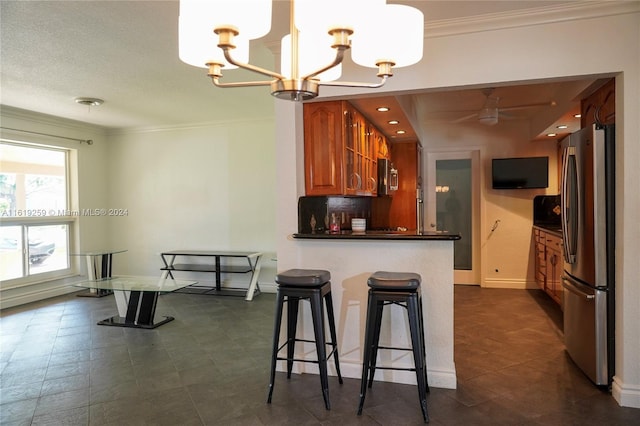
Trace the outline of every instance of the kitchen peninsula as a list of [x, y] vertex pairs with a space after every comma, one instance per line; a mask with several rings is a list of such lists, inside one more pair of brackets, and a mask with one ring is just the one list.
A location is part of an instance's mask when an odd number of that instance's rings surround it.
[[[337, 330], [341, 372], [344, 377], [361, 378], [368, 291], [367, 279], [375, 271], [411, 272], [419, 274], [423, 280], [421, 284], [429, 386], [455, 389], [456, 377], [454, 358], [453, 304], [454, 242], [459, 236], [445, 233], [422, 232], [421, 207], [421, 171], [418, 141], [404, 143], [394, 151], [383, 134], [347, 101], [329, 101], [303, 104], [304, 155], [291, 158], [291, 149], [278, 151], [279, 158], [288, 158], [289, 163], [298, 162], [298, 171], [304, 170], [304, 192], [290, 186], [289, 182], [302, 180], [292, 175], [279, 175], [279, 181], [293, 192], [283, 191], [281, 202], [294, 210], [293, 199], [297, 201], [297, 216], [281, 215], [281, 232], [297, 226], [297, 233], [283, 237], [278, 248], [278, 270], [293, 268], [328, 270], [331, 274], [332, 294]], [[411, 347], [405, 308], [394, 305], [387, 307], [381, 328], [380, 346]], [[413, 368], [412, 352], [394, 350], [379, 352], [379, 366]], [[377, 369], [374, 380], [416, 384], [415, 373], [410, 371]], [[385, 168], [377, 165], [392, 160], [402, 166], [400, 182], [392, 195], [391, 177]], [[313, 329], [309, 313], [298, 318], [298, 338], [313, 340]], [[296, 358], [314, 359], [315, 354], [314, 344], [306, 343], [296, 348]], [[318, 374], [317, 364], [295, 362], [294, 368], [298, 373], [310, 372]], [[367, 231], [351, 232], [351, 225], [354, 218], [365, 219]], [[336, 222], [341, 232], [333, 234], [327, 232]], [[280, 364], [278, 370], [285, 370], [284, 364]], [[337, 374], [329, 367], [329, 374]]]
[[[368, 231], [360, 234], [348, 231], [338, 234], [294, 234], [288, 240], [296, 246], [298, 268], [326, 269], [331, 272], [332, 290], [337, 329], [340, 360], [342, 376], [360, 379], [367, 304], [367, 279], [374, 272], [380, 270], [413, 272], [421, 275], [429, 386], [454, 389], [457, 385], [453, 351], [454, 344], [453, 323], [453, 243], [460, 236], [443, 233], [432, 233]], [[381, 337], [381, 346], [409, 347], [408, 325], [403, 307], [390, 306], [391, 315], [383, 318]], [[382, 351], [379, 364], [404, 368], [411, 367], [413, 363], [410, 351]], [[415, 373], [409, 371], [387, 370], [378, 370], [374, 379], [415, 385]], [[311, 339], [313, 334], [310, 316], [303, 314], [299, 326], [305, 338]], [[316, 364], [298, 363], [294, 367], [299, 373], [308, 372], [317, 373]], [[303, 353], [296, 355], [311, 358], [315, 353], [311, 344], [305, 344]], [[330, 368], [330, 374], [336, 375]]]

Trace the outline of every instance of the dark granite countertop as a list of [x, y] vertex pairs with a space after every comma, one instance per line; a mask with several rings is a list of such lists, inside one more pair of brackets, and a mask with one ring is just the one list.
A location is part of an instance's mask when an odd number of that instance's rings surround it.
[[453, 234], [445, 232], [425, 232], [419, 233], [415, 231], [371, 231], [361, 232], [343, 231], [338, 234], [322, 233], [304, 234], [296, 233], [292, 236], [297, 239], [347, 240], [381, 240], [385, 241], [398, 240], [457, 240], [461, 238], [459, 234]]

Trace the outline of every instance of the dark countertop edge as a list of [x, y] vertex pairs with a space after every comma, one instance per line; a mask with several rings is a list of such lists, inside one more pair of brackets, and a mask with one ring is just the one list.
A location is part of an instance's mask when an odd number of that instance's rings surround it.
[[544, 225], [545, 224], [534, 224], [533, 227], [540, 230], [553, 234], [557, 236], [562, 237], [562, 231], [560, 227], [554, 226], [553, 227]]
[[385, 233], [377, 232], [353, 233], [349, 231], [344, 231], [339, 234], [328, 234], [324, 233], [314, 234], [302, 234], [298, 233], [292, 234], [294, 239], [336, 240], [369, 240], [392, 241], [405, 241], [409, 240], [420, 241], [452, 241], [461, 239], [459, 234], [437, 233], [428, 233], [418, 234], [414, 232], [400, 233]]

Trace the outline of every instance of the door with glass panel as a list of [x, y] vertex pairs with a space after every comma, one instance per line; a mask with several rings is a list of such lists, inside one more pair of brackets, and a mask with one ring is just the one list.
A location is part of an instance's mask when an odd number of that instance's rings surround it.
[[479, 181], [479, 151], [461, 151], [459, 152], [428, 152], [426, 156], [426, 174], [427, 178], [426, 195], [426, 218], [425, 229], [431, 231], [445, 231], [460, 234], [462, 238], [454, 242], [454, 283], [480, 285], [479, 238], [479, 194], [480, 190]]

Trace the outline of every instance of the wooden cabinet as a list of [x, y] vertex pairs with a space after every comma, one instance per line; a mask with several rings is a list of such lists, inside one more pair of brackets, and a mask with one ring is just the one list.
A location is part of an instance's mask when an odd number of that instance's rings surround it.
[[344, 185], [344, 122], [342, 101], [304, 104], [304, 136], [305, 186], [307, 195], [328, 195], [342, 193]]
[[592, 94], [581, 101], [581, 128], [588, 127], [595, 123], [604, 124], [611, 124], [615, 123], [615, 78], [613, 78]]
[[535, 280], [538, 286], [544, 291], [546, 287], [546, 250], [545, 243], [544, 232], [534, 228], [535, 268]]
[[562, 240], [560, 237], [547, 233], [547, 242], [546, 246], [547, 250], [547, 270], [547, 291], [553, 299], [561, 305], [562, 305], [563, 295], [563, 291], [561, 278], [563, 271], [563, 265]]
[[304, 104], [304, 131], [305, 185], [306, 195], [360, 195], [375, 196], [377, 192], [377, 161], [381, 144], [386, 145], [386, 138], [372, 125], [347, 101], [330, 101]]
[[558, 235], [538, 228], [534, 228], [535, 260], [535, 279], [540, 288], [546, 292], [552, 299], [562, 306], [562, 296], [563, 292], [561, 279], [563, 268], [562, 240]]
[[393, 228], [402, 227], [412, 230], [417, 228], [418, 217], [417, 192], [421, 184], [421, 146], [419, 142], [415, 141], [413, 142], [397, 142], [392, 145], [391, 154], [394, 166], [398, 171], [398, 190], [393, 193], [389, 211], [389, 226]]
[[344, 114], [346, 122], [345, 149], [344, 153], [346, 166], [344, 195], [377, 195], [377, 153], [378, 149], [373, 126], [368, 123], [360, 113], [345, 102]]
[[375, 128], [372, 128], [372, 133], [375, 140], [374, 144], [375, 143], [377, 147], [377, 158], [387, 159], [391, 160], [391, 154], [388, 141], [384, 135]]

